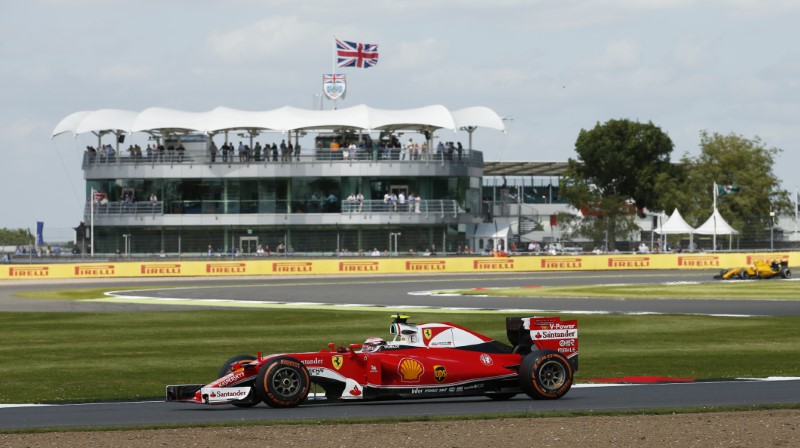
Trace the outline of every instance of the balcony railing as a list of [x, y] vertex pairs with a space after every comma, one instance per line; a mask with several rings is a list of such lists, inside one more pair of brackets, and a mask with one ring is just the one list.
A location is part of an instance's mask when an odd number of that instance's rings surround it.
[[279, 155], [275, 158], [271, 153], [268, 158], [263, 154], [257, 157], [253, 154], [229, 154], [225, 156], [218, 154], [212, 158], [210, 154], [195, 152], [154, 154], [138, 156], [114, 154], [110, 155], [91, 153], [83, 153], [82, 168], [123, 165], [137, 165], [166, 166], [201, 164], [214, 164], [245, 165], [262, 164], [266, 166], [272, 164], [310, 164], [323, 162], [328, 163], [368, 163], [447, 164], [464, 164], [483, 163], [483, 154], [479, 151], [466, 150], [460, 155], [456, 153], [429, 153], [413, 156], [404, 151], [379, 149], [373, 150], [360, 149], [354, 150], [333, 150], [323, 149], [302, 153], [298, 156], [293, 155], [289, 157]]
[[161, 201], [148, 202], [118, 202], [96, 203], [93, 205], [94, 211], [91, 210], [91, 203], [87, 202], [84, 211], [84, 216], [88, 218], [92, 212], [96, 216], [119, 215], [126, 215], [130, 216], [147, 215], [154, 216], [164, 214], [164, 203]]
[[424, 200], [401, 203], [393, 203], [380, 200], [349, 201], [310, 199], [308, 200], [261, 200], [224, 201], [214, 200], [189, 200], [145, 202], [124, 202], [110, 201], [105, 203], [85, 204], [84, 216], [88, 218], [92, 212], [98, 217], [111, 216], [136, 216], [145, 215], [154, 216], [168, 214], [310, 214], [375, 215], [386, 215], [397, 214], [447, 217], [448, 216], [457, 217], [459, 209], [456, 201], [448, 199], [436, 200]]

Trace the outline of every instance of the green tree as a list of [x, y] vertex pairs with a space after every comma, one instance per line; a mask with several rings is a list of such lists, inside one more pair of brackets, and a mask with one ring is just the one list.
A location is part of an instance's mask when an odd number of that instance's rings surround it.
[[27, 245], [31, 244], [31, 235], [27, 229], [16, 229], [0, 228], [0, 246], [12, 246]]
[[634, 221], [636, 210], [653, 207], [658, 201], [656, 184], [668, 178], [671, 168], [670, 155], [673, 149], [673, 142], [662, 130], [651, 122], [645, 124], [623, 119], [609, 121], [590, 130], [581, 130], [576, 142], [577, 160], [570, 158], [561, 186], [561, 195], [574, 207], [583, 211], [586, 215], [577, 223], [573, 218], [571, 234], [591, 238], [596, 245], [606, 240], [610, 249], [615, 247], [614, 240], [624, 238], [637, 228]]
[[721, 214], [732, 227], [742, 232], [742, 239], [763, 239], [769, 236], [770, 212], [791, 212], [792, 206], [788, 192], [780, 188], [780, 181], [772, 172], [775, 156], [782, 151], [777, 148], [767, 148], [758, 136], [750, 139], [732, 133], [727, 135], [702, 131], [700, 135], [701, 153], [696, 157], [683, 156], [681, 160], [681, 173], [667, 181], [660, 182], [657, 186], [660, 208], [666, 211], [678, 208], [688, 223], [694, 226], [700, 225], [711, 215], [713, 206], [713, 184], [739, 186], [739, 192], [718, 198], [717, 207]]

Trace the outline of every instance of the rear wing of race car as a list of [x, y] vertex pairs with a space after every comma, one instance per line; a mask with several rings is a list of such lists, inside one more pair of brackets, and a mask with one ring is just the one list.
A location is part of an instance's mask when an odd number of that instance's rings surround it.
[[563, 354], [571, 363], [574, 371], [578, 371], [578, 327], [577, 320], [562, 321], [559, 317], [508, 317], [506, 321], [507, 336], [516, 352], [525, 353], [535, 350], [552, 350]]

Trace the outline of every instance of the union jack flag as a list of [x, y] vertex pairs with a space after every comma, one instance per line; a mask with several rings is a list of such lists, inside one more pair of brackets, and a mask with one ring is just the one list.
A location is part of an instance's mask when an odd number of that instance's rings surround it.
[[368, 44], [345, 41], [336, 39], [336, 45], [339, 67], [349, 67], [368, 68], [377, 64], [378, 60], [378, 48], [377, 44]]

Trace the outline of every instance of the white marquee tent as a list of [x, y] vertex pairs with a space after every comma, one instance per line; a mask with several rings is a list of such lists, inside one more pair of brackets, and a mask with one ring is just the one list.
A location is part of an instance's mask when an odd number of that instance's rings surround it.
[[[659, 227], [654, 231], [662, 235], [675, 234], [690, 234], [690, 247], [693, 247], [693, 234], [696, 230], [686, 222], [680, 213], [677, 208], [676, 208], [666, 222], [661, 223]], [[667, 243], [665, 240], [664, 244], [666, 248]]]
[[695, 229], [686, 222], [680, 213], [677, 208], [676, 208], [666, 222], [662, 223], [655, 231], [660, 234], [691, 234], [695, 232]]
[[695, 233], [705, 235], [732, 235], [740, 233], [732, 228], [722, 216], [716, 208], [710, 218], [693, 232]]
[[714, 250], [716, 250], [716, 235], [729, 235], [729, 248], [732, 248], [732, 235], [738, 234], [739, 232], [732, 228], [722, 216], [716, 207], [712, 215], [708, 220], [695, 230], [695, 233], [703, 235], [713, 235], [713, 242]]

